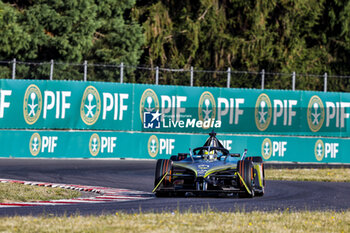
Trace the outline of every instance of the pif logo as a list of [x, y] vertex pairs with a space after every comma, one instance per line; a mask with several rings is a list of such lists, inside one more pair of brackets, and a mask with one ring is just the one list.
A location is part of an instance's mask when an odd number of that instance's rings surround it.
[[149, 138], [147, 145], [148, 149], [149, 156], [150, 155], [152, 157], [156, 157], [157, 153], [158, 155], [159, 147], [159, 142], [157, 136], [153, 135]]
[[269, 98], [266, 94], [260, 94], [256, 102], [255, 109], [255, 120], [257, 128], [261, 131], [263, 131], [267, 129], [270, 123], [272, 115], [272, 107], [271, 102]]
[[99, 154], [103, 154], [105, 153], [110, 154], [114, 153], [116, 146], [117, 137], [111, 137], [101, 136], [101, 137], [97, 134], [95, 133], [91, 135], [89, 143], [89, 149], [90, 153], [92, 156], [96, 156]]
[[322, 161], [324, 159], [336, 159], [340, 149], [339, 147], [340, 147], [339, 143], [335, 142], [324, 142], [323, 140], [319, 139], [320, 140], [317, 140], [315, 144], [314, 151], [315, 156], [318, 161]]
[[159, 101], [157, 96], [155, 92], [151, 89], [146, 89], [143, 93], [141, 97], [140, 104], [140, 114], [141, 122], [144, 123], [144, 113], [146, 112], [150, 113], [159, 111]]
[[27, 124], [31, 125], [35, 123], [38, 119], [41, 113], [42, 107], [42, 97], [40, 89], [36, 86], [37, 85], [31, 84], [26, 90], [24, 97], [23, 106], [23, 110], [24, 118]]
[[80, 112], [81, 118], [85, 124], [90, 125], [91, 125], [95, 124], [99, 117], [101, 109], [101, 102], [99, 93], [96, 88], [92, 86], [89, 86], [85, 89], [81, 103]]
[[[210, 92], [206, 91], [201, 94], [198, 105], [198, 112], [199, 120], [202, 121], [214, 120], [216, 116], [216, 104], [215, 100], [213, 96]], [[207, 128], [209, 127], [205, 127], [203, 124], [203, 128]]]
[[261, 149], [261, 153], [264, 159], [267, 160], [271, 157], [272, 153], [272, 143], [270, 139], [269, 138], [265, 138], [262, 143]]
[[287, 141], [272, 141], [268, 138], [265, 138], [262, 144], [261, 149], [262, 156], [263, 156], [265, 160], [270, 159], [271, 156], [275, 157], [276, 156], [280, 157], [284, 157], [286, 152], [287, 152]]
[[54, 153], [57, 146], [58, 138], [57, 136], [41, 136], [37, 133], [34, 133], [31, 137], [30, 139], [29, 146], [30, 153], [34, 156], [36, 156], [40, 153], [38, 152], [47, 153]]
[[323, 103], [321, 99], [316, 95], [314, 96], [312, 96], [309, 102], [307, 112], [307, 119], [309, 127], [311, 131], [315, 132], [319, 131], [323, 124], [324, 120], [325, 112]]
[[34, 156], [37, 156], [39, 154], [41, 147], [41, 138], [39, 134], [38, 133], [34, 133], [31, 137], [30, 139], [29, 146], [30, 153]]
[[90, 138], [89, 145], [89, 150], [91, 155], [93, 156], [97, 156], [100, 150], [101, 143], [100, 142], [100, 136], [99, 138], [98, 134], [94, 133]]
[[318, 140], [317, 140], [315, 144], [314, 151], [315, 156], [318, 161], [322, 161], [323, 158], [325, 153], [325, 150], [323, 141], [320, 139]]

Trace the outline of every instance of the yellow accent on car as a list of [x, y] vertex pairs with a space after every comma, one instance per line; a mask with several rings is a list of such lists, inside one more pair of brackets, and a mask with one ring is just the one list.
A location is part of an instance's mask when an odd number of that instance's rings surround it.
[[244, 181], [240, 174], [238, 172], [234, 173], [237, 174], [242, 182], [248, 193], [251, 194], [251, 192]]
[[229, 165], [219, 167], [215, 167], [211, 169], [208, 170], [204, 176], [204, 178], [208, 177], [210, 175], [215, 172], [223, 171], [231, 169], [236, 169], [237, 167], [238, 166], [233, 166], [233, 164], [229, 164]]
[[155, 191], [159, 186], [164, 179], [168, 174], [168, 172], [166, 172], [162, 178], [153, 190], [152, 192], [154, 193]]
[[262, 174], [261, 165], [257, 164], [258, 165], [254, 165], [254, 169], [256, 170], [258, 175], [259, 185], [261, 188], [263, 186], [262, 181]]

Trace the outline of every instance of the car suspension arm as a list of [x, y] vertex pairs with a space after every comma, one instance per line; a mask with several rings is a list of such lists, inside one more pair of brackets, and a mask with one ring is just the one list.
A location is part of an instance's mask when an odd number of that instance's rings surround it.
[[158, 187], [159, 187], [161, 183], [168, 174], [168, 172], [166, 172], [163, 176], [162, 178], [159, 182], [155, 187], [152, 192], [154, 193]]
[[247, 186], [243, 179], [239, 173], [240, 172], [236, 172], [236, 173], [239, 177], [247, 191], [251, 196], [251, 192]]

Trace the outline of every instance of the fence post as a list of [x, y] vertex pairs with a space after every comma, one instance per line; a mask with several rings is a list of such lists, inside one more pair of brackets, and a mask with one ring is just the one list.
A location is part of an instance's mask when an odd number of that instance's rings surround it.
[[262, 69], [261, 76], [261, 89], [264, 90], [265, 75], [265, 71], [266, 70]]
[[193, 66], [191, 66], [190, 71], [190, 86], [193, 86]]
[[156, 83], [154, 84], [158, 85], [159, 83], [159, 68], [157, 65], [156, 70]]
[[16, 69], [16, 58], [13, 59], [12, 74], [12, 79], [15, 79]]
[[85, 59], [84, 64], [84, 80], [86, 83], [87, 79], [87, 62]]
[[51, 63], [50, 68], [50, 80], [53, 80], [53, 73], [54, 65], [54, 61], [52, 58], [50, 62]]
[[296, 75], [295, 71], [293, 71], [292, 76], [292, 90], [295, 91], [295, 81]]
[[123, 83], [123, 70], [124, 66], [123, 61], [120, 66], [120, 83]]
[[232, 69], [228, 68], [227, 73], [227, 88], [230, 88], [231, 74], [231, 70]]
[[327, 73], [325, 73], [324, 76], [324, 92], [327, 92]]

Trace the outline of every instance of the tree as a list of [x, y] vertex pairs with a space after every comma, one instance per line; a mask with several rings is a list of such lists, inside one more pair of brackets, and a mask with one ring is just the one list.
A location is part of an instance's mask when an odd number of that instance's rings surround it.
[[[21, 15], [19, 11], [9, 5], [4, 3], [0, 1], [0, 45], [0, 61], [12, 60], [13, 58], [22, 59], [27, 59], [33, 55], [32, 53], [28, 52], [28, 48], [30, 43], [31, 38], [29, 33], [24, 26], [20, 24]], [[11, 77], [11, 69], [9, 65], [2, 63], [0, 67], [1, 78], [7, 78]]]
[[[189, 69], [191, 65], [198, 69], [224, 71], [229, 67], [233, 70], [261, 72], [262, 68], [270, 72], [290, 74], [286, 76], [268, 76], [266, 87], [271, 88], [291, 88], [291, 72], [295, 71], [299, 74], [322, 74], [332, 67], [331, 62], [334, 52], [323, 42], [325, 38], [329, 38], [333, 31], [322, 33], [316, 29], [323, 25], [327, 25], [325, 15], [333, 14], [334, 16], [341, 15], [342, 19], [333, 16], [334, 25], [344, 27], [349, 25], [347, 3], [335, 0], [308, 1], [298, 0], [277, 1], [249, 0], [218, 0], [210, 1], [206, 0], [194, 1], [155, 0], [153, 1], [138, 1], [134, 17], [144, 26], [147, 41], [142, 62], [152, 66], [164, 66]], [[248, 74], [232, 78], [233, 86], [240, 87], [258, 87], [260, 83], [260, 75]], [[197, 80], [198, 85], [225, 86], [226, 77], [214, 72], [213, 74], [203, 73]], [[297, 80], [297, 87], [301, 88], [318, 89], [323, 85], [322, 81], [308, 76]], [[177, 78], [171, 77], [174, 84], [178, 84]], [[341, 42], [347, 41], [344, 37]], [[162, 79], [168, 79], [165, 75]]]
[[2, 60], [10, 58], [26, 59], [30, 58], [33, 54], [28, 54], [26, 53], [30, 43], [31, 37], [29, 33], [24, 26], [20, 24], [21, 15], [19, 11], [9, 5], [4, 3], [0, 1], [0, 30], [1, 34], [0, 39], [0, 59]]
[[[323, 13], [319, 19], [317, 24], [313, 29], [314, 33], [319, 36], [309, 41], [309, 44], [316, 43], [328, 52], [329, 58], [326, 64], [324, 71], [326, 71], [331, 75], [350, 75], [350, 1], [326, 0], [324, 3], [324, 9]], [[349, 90], [350, 84], [350, 79], [333, 78], [329, 78], [330, 85], [328, 86], [331, 91], [342, 90]]]
[[[145, 42], [142, 27], [133, 21], [130, 16], [130, 9], [134, 6], [135, 2], [134, 0], [117, 1], [110, 0], [100, 1], [95, 0], [95, 4], [97, 5], [97, 21], [99, 25], [94, 34], [94, 44], [91, 50], [86, 53], [87, 59], [95, 63], [107, 63], [116, 65], [120, 65], [122, 62], [130, 66], [137, 66], [143, 49], [141, 49]], [[101, 79], [102, 76], [105, 81], [115, 81], [119, 79], [119, 70], [108, 69], [108, 67], [101, 69], [95, 67], [92, 71], [91, 75]], [[125, 73], [129, 76], [129, 81], [133, 80], [131, 69], [127, 69]]]
[[[1, 38], [6, 46], [0, 49], [0, 55], [5, 61], [14, 58], [46, 63], [39, 66], [33, 66], [17, 65], [18, 69], [24, 71], [18, 76], [29, 78], [48, 78], [50, 66], [48, 62], [52, 59], [56, 61], [55, 70], [55, 79], [82, 79], [83, 65], [70, 66], [66, 63], [73, 63], [82, 64], [85, 59], [91, 63], [117, 63], [124, 62], [130, 65], [136, 65], [141, 54], [140, 49], [144, 42], [141, 27], [133, 22], [128, 15], [135, 2], [131, 0], [125, 1], [115, 1], [71, 0], [67, 1], [55, 0], [21, 1], [12, 0], [0, 2], [4, 9], [0, 14], [5, 20], [0, 23], [0, 27], [7, 31]], [[109, 72], [99, 71], [90, 67], [90, 74], [96, 76], [89, 79], [114, 81], [116, 77]]]

